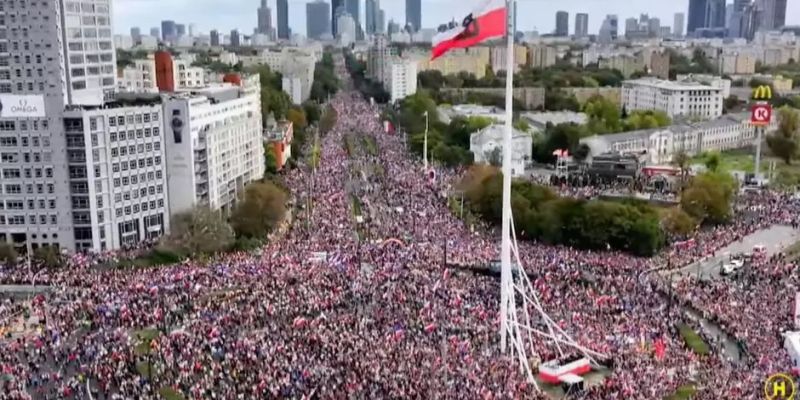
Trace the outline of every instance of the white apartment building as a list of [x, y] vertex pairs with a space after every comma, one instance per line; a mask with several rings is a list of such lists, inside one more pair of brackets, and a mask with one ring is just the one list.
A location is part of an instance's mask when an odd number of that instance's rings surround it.
[[[499, 149], [499, 160], [502, 160], [504, 124], [493, 124], [472, 134], [470, 138], [470, 150], [474, 156], [474, 161], [476, 164], [485, 163], [490, 163], [495, 149]], [[511, 168], [512, 176], [520, 176], [524, 173], [526, 164], [531, 160], [532, 154], [532, 136], [514, 129], [512, 135], [512, 143]]]
[[391, 68], [391, 77], [388, 81], [387, 90], [391, 95], [391, 100], [393, 103], [417, 92], [417, 62], [410, 60], [399, 60], [392, 63]]
[[169, 230], [169, 215], [166, 185], [166, 161], [161, 100], [156, 94], [148, 98], [130, 98], [126, 100], [107, 103], [102, 107], [82, 107], [65, 111], [64, 118], [69, 189], [76, 250], [105, 251], [133, 245], [143, 241], [159, 238]]
[[[124, 92], [145, 93], [159, 93], [156, 77], [156, 64], [154, 58], [133, 60], [134, 64], [126, 67], [121, 70], [118, 82], [119, 90]], [[192, 67], [190, 59], [173, 59], [173, 78], [176, 90], [199, 88], [205, 87], [206, 81], [205, 70], [201, 67]]]
[[[69, 104], [98, 105], [103, 103], [105, 93], [112, 93], [116, 88], [116, 56], [113, 41], [110, 9], [112, 0], [95, 0], [91, 2], [83, 2], [62, 0], [53, 2], [48, 7], [56, 6], [63, 2], [62, 31], [63, 37], [53, 37], [53, 45], [64, 46], [66, 53], [63, 58], [69, 82], [67, 90]], [[35, 19], [36, 13], [30, 13], [30, 22], [24, 22], [26, 30], [36, 27]], [[25, 8], [30, 9], [42, 8], [41, 2], [25, 1]], [[51, 24], [58, 26], [57, 20], [52, 20]], [[46, 61], [55, 63], [57, 59]], [[8, 11], [14, 10], [10, 6]]]
[[264, 173], [264, 163], [259, 76], [250, 76], [242, 79], [242, 85], [226, 84], [215, 85], [204, 89], [169, 95], [165, 97], [164, 111], [165, 115], [168, 180], [170, 210], [173, 214], [187, 211], [198, 205], [205, 205], [228, 213], [242, 193], [245, 185], [262, 178]]
[[[698, 155], [704, 152], [729, 150], [747, 147], [753, 145], [756, 138], [755, 128], [749, 123], [749, 114], [744, 112], [739, 114], [728, 114], [714, 120], [695, 123], [678, 124], [667, 127], [604, 135], [596, 135], [581, 139], [580, 143], [589, 145], [590, 151], [590, 156], [611, 152], [645, 154], [649, 164], [669, 164], [673, 159], [674, 155], [683, 152], [690, 156]], [[768, 133], [777, 129], [777, 121], [773, 120], [772, 124], [766, 128]]]
[[644, 78], [633, 80], [623, 81], [621, 98], [623, 107], [628, 111], [641, 110], [654, 110], [663, 111], [671, 117], [696, 117], [706, 119], [713, 119], [722, 115], [723, 103], [722, 89], [715, 87], [689, 82], [668, 81], [651, 78]]

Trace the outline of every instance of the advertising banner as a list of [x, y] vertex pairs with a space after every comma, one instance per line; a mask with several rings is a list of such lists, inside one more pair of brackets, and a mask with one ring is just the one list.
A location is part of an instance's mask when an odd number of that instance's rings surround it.
[[20, 95], [2, 94], [0, 97], [0, 118], [41, 118], [45, 117], [45, 111], [44, 96], [40, 95]]

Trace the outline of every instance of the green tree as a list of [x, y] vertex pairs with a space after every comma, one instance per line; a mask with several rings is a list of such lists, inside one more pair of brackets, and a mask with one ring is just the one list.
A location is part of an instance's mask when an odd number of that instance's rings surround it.
[[0, 242], [0, 265], [11, 266], [16, 264], [18, 255], [16, 251], [13, 246], [9, 244], [4, 242]]
[[336, 110], [332, 106], [328, 106], [325, 110], [320, 119], [319, 130], [320, 134], [323, 135], [330, 131], [334, 127], [337, 120], [337, 114]]
[[60, 267], [64, 265], [64, 259], [62, 255], [56, 247], [52, 246], [43, 246], [34, 250], [33, 257], [33, 261], [45, 267], [50, 268], [56, 268]]
[[715, 224], [728, 222], [732, 212], [731, 208], [732, 202], [737, 186], [735, 179], [729, 173], [709, 171], [695, 176], [681, 197], [681, 208], [690, 216], [699, 222], [707, 222]]
[[307, 119], [308, 124], [312, 124], [316, 123], [320, 120], [321, 114], [320, 108], [318, 104], [314, 103], [315, 102], [306, 101], [302, 106]]
[[502, 164], [502, 153], [499, 147], [495, 147], [492, 151], [487, 152], [484, 156], [489, 164], [495, 167], [500, 167]]
[[234, 240], [234, 233], [231, 227], [225, 220], [220, 212], [212, 210], [206, 207], [197, 207], [192, 210], [176, 214], [172, 219], [171, 232], [166, 241], [168, 248], [190, 255], [212, 254], [220, 252], [230, 247]]
[[800, 126], [800, 116], [797, 111], [787, 107], [781, 107], [778, 112], [778, 116], [779, 124], [777, 132], [767, 137], [767, 145], [774, 154], [782, 159], [785, 163], [790, 164], [793, 158], [797, 157], [798, 149], [798, 137]]
[[308, 125], [308, 124], [304, 110], [300, 107], [293, 107], [286, 113], [286, 119], [292, 122], [294, 129], [305, 129]]
[[278, 164], [273, 147], [272, 143], [265, 143], [264, 146], [265, 170], [265, 175], [273, 175], [277, 173], [278, 169]]
[[662, 219], [662, 223], [665, 230], [671, 234], [679, 236], [686, 236], [692, 233], [695, 229], [697, 222], [687, 213], [679, 207], [674, 207], [665, 213]]
[[691, 159], [685, 151], [680, 151], [674, 155], [672, 161], [672, 165], [680, 169], [680, 181], [681, 191], [684, 189], [687, 177], [688, 177]]
[[283, 221], [286, 211], [287, 194], [269, 181], [263, 183], [254, 183], [247, 186], [244, 198], [236, 207], [231, 217], [231, 223], [237, 237], [254, 238], [264, 238]]
[[718, 172], [722, 161], [720, 152], [713, 152], [708, 154], [705, 158], [704, 164], [707, 170], [713, 172]]

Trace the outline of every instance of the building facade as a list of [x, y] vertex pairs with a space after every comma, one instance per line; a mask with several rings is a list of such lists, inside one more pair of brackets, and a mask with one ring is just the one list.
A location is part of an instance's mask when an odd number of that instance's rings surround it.
[[[502, 124], [493, 124], [472, 134], [470, 138], [470, 150], [474, 156], [474, 162], [477, 164], [486, 164], [495, 163], [502, 160], [504, 127]], [[526, 164], [531, 160], [533, 139], [531, 135], [513, 129], [512, 136], [511, 171], [513, 177], [520, 176], [524, 174]]]
[[575, 38], [584, 38], [588, 36], [588, 25], [589, 15], [585, 13], [577, 13], [575, 16]]
[[166, 148], [169, 155], [167, 167], [170, 172], [168, 180], [170, 210], [173, 214], [183, 212], [200, 205], [230, 213], [248, 183], [262, 179], [264, 172], [262, 121], [260, 99], [260, 84], [258, 76], [251, 76], [244, 79], [233, 79], [233, 82], [186, 93], [179, 93], [167, 96], [164, 105]]
[[723, 102], [722, 89], [715, 87], [689, 82], [668, 81], [651, 78], [624, 81], [622, 87], [622, 99], [623, 107], [630, 112], [636, 110], [656, 110], [665, 112], [669, 117], [694, 117], [706, 119], [713, 119], [722, 115], [723, 109]]
[[271, 10], [267, 4], [267, 0], [262, 0], [260, 6], [257, 10], [257, 27], [256, 32], [261, 34], [268, 35], [272, 34], [272, 19]]
[[102, 251], [136, 245], [141, 242], [160, 238], [169, 228], [169, 216], [165, 169], [166, 157], [162, 127], [163, 116], [160, 98], [156, 96], [146, 100], [135, 99], [129, 104], [122, 102], [108, 103], [98, 108], [78, 108], [66, 111], [63, 120], [66, 139], [67, 163], [75, 244], [75, 250], [89, 250]]
[[421, 0], [406, 0], [405, 3], [406, 21], [406, 25], [410, 30], [411, 32], [415, 32], [419, 31], [422, 27], [421, 26], [422, 17], [421, 12]]
[[565, 11], [558, 11], [556, 14], [556, 26], [554, 34], [558, 37], [564, 37], [569, 36], [569, 13]]
[[388, 81], [387, 90], [390, 94], [393, 103], [416, 93], [417, 89], [417, 62], [408, 60], [397, 60], [391, 64], [391, 77]]
[[307, 37], [310, 39], [320, 39], [331, 32], [330, 21], [330, 12], [329, 5], [325, 1], [319, 0], [320, 1], [311, 2], [306, 5], [307, 29]]
[[277, 33], [278, 39], [282, 39], [287, 40], [291, 38], [291, 32], [289, 27], [288, 14], [288, 0], [277, 0]]

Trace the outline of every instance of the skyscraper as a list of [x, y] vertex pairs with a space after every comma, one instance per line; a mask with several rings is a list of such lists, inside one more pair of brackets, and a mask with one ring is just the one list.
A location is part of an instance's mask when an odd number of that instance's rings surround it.
[[261, 6], [257, 10], [257, 32], [261, 34], [269, 35], [272, 30], [272, 22], [271, 9], [267, 5], [267, 0], [261, 0]]
[[154, 27], [150, 29], [150, 36], [152, 36], [156, 38], [156, 39], [160, 39], [161, 38], [160, 29], [156, 27]]
[[726, 0], [708, 0], [707, 5], [707, 11], [705, 24], [704, 28], [724, 28], [726, 25]]
[[366, 0], [365, 5], [365, 32], [368, 34], [374, 34], [376, 31], [376, 22], [377, 12], [379, 9], [379, 0]]
[[561, 37], [565, 37], [569, 35], [569, 16], [568, 12], [564, 11], [558, 11], [556, 14], [556, 23], [555, 36]]
[[588, 36], [588, 21], [589, 15], [585, 13], [577, 13], [575, 17], [575, 38], [583, 38]]
[[616, 40], [618, 37], [618, 16], [614, 14], [610, 14], [606, 16], [606, 20], [608, 21], [608, 25], [610, 34], [612, 40]]
[[375, 26], [376, 30], [375, 32], [378, 33], [384, 33], [386, 28], [385, 15], [385, 13], [383, 9], [378, 8], [376, 16]]
[[345, 0], [345, 7], [346, 11], [350, 14], [354, 21], [357, 28], [360, 24], [360, 0]]
[[230, 36], [230, 45], [236, 47], [240, 46], [241, 44], [241, 36], [237, 29], [235, 29], [231, 31]]
[[411, 26], [411, 31], [416, 32], [421, 29], [421, 0], [406, 0], [406, 27]]
[[649, 37], [659, 37], [661, 33], [661, 29], [660, 20], [659, 18], [649, 18], [647, 28], [648, 32]]
[[291, 33], [288, 22], [288, 0], [277, 0], [277, 23], [278, 39], [290, 39]]
[[684, 13], [675, 13], [674, 18], [672, 30], [675, 37], [681, 37], [684, 35], [684, 31], [685, 17]]
[[337, 21], [337, 17], [339, 13], [344, 11], [344, 0], [332, 0], [331, 5], [331, 32], [334, 38], [338, 33]]
[[688, 13], [687, 35], [691, 35], [696, 30], [706, 27], [707, 9], [708, 0], [689, 0]]
[[177, 37], [176, 26], [175, 22], [171, 20], [165, 20], [161, 22], [161, 27], [162, 39], [165, 41], [172, 41]]
[[216, 30], [211, 30], [210, 33], [210, 45], [213, 46], [220, 46], [220, 35], [218, 31]]
[[326, 34], [330, 34], [330, 11], [328, 3], [322, 0], [318, 0], [306, 4], [307, 12], [307, 37], [311, 39], [319, 39]]
[[177, 37], [182, 37], [186, 35], [186, 26], [183, 24], [176, 24], [175, 27], [175, 29]]
[[759, 29], [772, 30], [778, 29], [785, 26], [786, 18], [787, 0], [756, 0], [756, 5], [761, 14], [759, 26]]
[[141, 37], [141, 31], [139, 27], [132, 27], [130, 31], [130, 34], [134, 43], [138, 43], [140, 41]]

